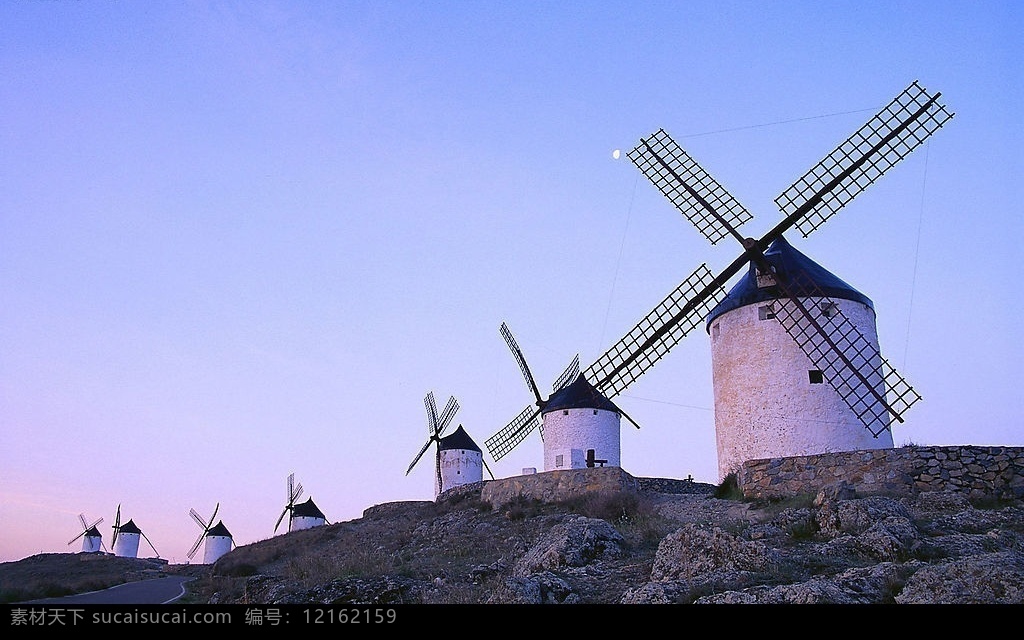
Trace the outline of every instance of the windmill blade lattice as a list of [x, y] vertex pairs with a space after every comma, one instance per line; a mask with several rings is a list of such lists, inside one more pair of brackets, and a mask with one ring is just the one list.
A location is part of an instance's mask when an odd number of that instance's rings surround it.
[[[842, 312], [840, 306], [829, 298], [808, 279], [801, 279], [805, 284], [797, 291], [788, 291], [789, 299], [779, 299], [774, 310], [776, 318], [816, 368], [822, 372], [824, 378], [875, 437], [890, 427], [890, 416], [903, 423], [902, 413], [922, 398], [906, 380], [891, 367], [878, 350]], [[800, 299], [817, 300], [816, 313], [812, 314]], [[888, 390], [888, 399], [880, 390]]]
[[102, 517], [98, 519], [91, 524], [88, 524], [84, 514], [79, 514], [79, 519], [82, 529], [83, 530], [66, 544], [70, 545], [84, 536], [93, 528], [102, 523], [104, 519]]
[[539, 426], [540, 408], [535, 406], [527, 406], [511, 421], [505, 427], [485, 441], [485, 445], [495, 460], [499, 460], [511, 451]]
[[783, 215], [800, 217], [796, 225], [805, 238], [898, 162], [908, 155], [953, 116], [938, 100], [941, 94], [930, 95], [915, 81], [869, 121], [782, 193], [775, 201]]
[[712, 307], [725, 297], [725, 290], [717, 283], [706, 265], [701, 265], [632, 329], [586, 370], [585, 375], [601, 393], [610, 398], [621, 392], [647, 371], [695, 327], [699, 325]]
[[[498, 460], [505, 456], [535, 430], [540, 430], [543, 439], [543, 427], [540, 415], [547, 402], [541, 395], [524, 355], [507, 325], [503, 322], [500, 327], [500, 332], [514, 356], [526, 382], [536, 399], [535, 405], [526, 407], [511, 421], [503, 428], [485, 441], [485, 445], [494, 459]], [[579, 374], [579, 355], [577, 354], [553, 385], [553, 392], [557, 392], [573, 381]]]
[[440, 455], [440, 445], [441, 437], [459, 408], [458, 400], [453, 396], [450, 397], [441, 415], [438, 416], [433, 392], [429, 392], [424, 399], [424, 403], [427, 415], [429, 437], [407, 468], [406, 475], [409, 474], [432, 444], [437, 446], [435, 461], [435, 478], [439, 489], [442, 483]]
[[294, 509], [295, 503], [303, 493], [303, 488], [301, 483], [296, 485], [294, 481], [294, 472], [287, 477], [287, 489], [288, 499], [284, 508], [275, 525], [274, 531], [275, 533], [286, 515]]
[[713, 244], [724, 237], [736, 234], [735, 229], [752, 218], [752, 214], [746, 209], [668, 135], [664, 129], [660, 129], [626, 155], [679, 211]]
[[191, 548], [187, 555], [190, 560], [194, 557], [206, 536], [212, 528], [219, 508], [219, 503], [217, 503], [213, 512], [209, 519], [204, 521], [203, 519], [194, 509], [190, 509], [190, 515], [195, 522], [199, 525], [202, 531], [194, 544]]
[[552, 385], [552, 392], [556, 393], [574, 380], [579, 375], [580, 371], [579, 355], [577, 354], [568, 366]]
[[116, 512], [114, 524], [112, 526], [113, 532], [111, 544], [111, 548], [113, 549], [116, 543], [117, 539], [120, 529], [121, 524], [120, 521], [120, 505], [118, 505]]
[[518, 344], [505, 323], [503, 322], [500, 327], [500, 331], [506, 342], [513, 354], [530, 389], [534, 393], [539, 407], [543, 403], [543, 399], [537, 386], [533, 376], [527, 364], [524, 356]]

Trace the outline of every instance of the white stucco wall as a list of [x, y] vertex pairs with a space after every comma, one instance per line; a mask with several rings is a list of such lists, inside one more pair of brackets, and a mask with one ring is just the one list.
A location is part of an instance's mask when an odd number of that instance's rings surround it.
[[301, 530], [323, 525], [326, 521], [322, 518], [300, 516], [300, 517], [291, 518], [289, 531], [294, 531]]
[[83, 541], [82, 552], [97, 552], [101, 550], [101, 542], [102, 538], [99, 536], [85, 536]]
[[[441, 479], [444, 491], [461, 485], [483, 481], [483, 468], [482, 453], [477, 451], [460, 449], [448, 449], [440, 451], [441, 461]], [[441, 488], [437, 486], [437, 479], [435, 473], [435, 497], [440, 493]]]
[[132, 533], [119, 533], [115, 545], [114, 552], [116, 556], [133, 558], [137, 557], [138, 550], [140, 542], [140, 534]]
[[[732, 310], [716, 319], [711, 328], [711, 343], [719, 481], [749, 459], [806, 455], [863, 449], [893, 448], [892, 431], [886, 430], [876, 439], [827, 381], [811, 385], [808, 372], [816, 368], [777, 319], [759, 320], [759, 307], [768, 303], [758, 303]], [[877, 349], [878, 343], [874, 312], [862, 303], [837, 298], [840, 311]], [[818, 310], [815, 299], [807, 305]], [[885, 390], [879, 378], [877, 389]]]
[[[577, 409], [557, 410], [543, 415], [544, 471], [571, 468], [582, 468], [586, 466], [585, 460], [587, 449], [595, 449], [595, 458], [607, 460], [603, 466], [610, 467], [620, 467], [620, 415], [614, 411], [581, 408]], [[557, 465], [558, 456], [562, 456], [562, 466]]]
[[204, 564], [211, 564], [231, 550], [232, 542], [232, 538], [227, 536], [206, 536], [204, 554]]

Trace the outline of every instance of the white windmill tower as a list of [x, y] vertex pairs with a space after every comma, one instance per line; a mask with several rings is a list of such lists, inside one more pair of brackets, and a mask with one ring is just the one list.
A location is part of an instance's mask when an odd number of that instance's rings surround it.
[[294, 478], [294, 472], [287, 477], [287, 488], [288, 500], [275, 525], [274, 531], [276, 532], [286, 514], [289, 514], [289, 532], [323, 525], [327, 522], [326, 518], [310, 497], [305, 503], [295, 504], [304, 491], [301, 483], [295, 485]]
[[83, 540], [81, 553], [93, 553], [105, 550], [102, 540], [102, 536], [97, 527], [104, 520], [102, 517], [98, 519], [91, 524], [88, 524], [84, 514], [79, 514], [79, 518], [82, 528], [82, 532], [70, 540], [67, 544], [71, 545], [80, 538]]
[[205, 540], [203, 564], [212, 564], [222, 556], [230, 551], [234, 544], [231, 534], [222, 521], [217, 521], [216, 525], [213, 524], [220, 506], [218, 502], [209, 520], [204, 520], [194, 509], [190, 509], [190, 514], [193, 519], [202, 529], [201, 533], [187, 555], [191, 561]]
[[461, 425], [451, 434], [447, 436], [442, 435], [459, 407], [455, 397], [451, 396], [442, 414], [438, 417], [434, 395], [429, 391], [424, 400], [428, 421], [428, 439], [406, 470], [407, 476], [422, 457], [433, 442], [438, 446], [435, 457], [434, 491], [435, 498], [444, 491], [462, 485], [482, 481], [483, 477], [483, 470], [486, 466], [481, 450]]
[[[728, 296], [709, 313], [706, 324], [710, 333], [719, 473], [721, 477], [738, 468], [745, 460], [772, 457], [786, 457], [826, 452], [893, 448], [889, 417], [879, 410], [876, 416], [869, 413], [875, 402], [867, 389], [885, 390], [873, 301], [792, 247], [781, 235], [762, 254], [774, 272], [766, 278], [753, 263], [745, 276], [731, 289]], [[813, 343], [815, 328], [794, 315], [801, 312], [790, 299], [781, 298], [773, 278], [784, 277], [791, 291], [797, 293], [798, 301], [830, 335], [844, 336], [843, 351], [866, 380], [844, 380], [840, 361], [807, 353], [800, 343]], [[825, 380], [841, 380], [839, 392]], [[864, 411], [867, 422], [853, 411]], [[847, 397], [860, 392], [864, 398]]]
[[[661, 129], [627, 154], [640, 170], [712, 244], [729, 235], [738, 240], [744, 251], [717, 277], [703, 264], [591, 369], [600, 386], [613, 379], [619, 390], [647, 370], [705, 317], [712, 344], [717, 442], [720, 480], [746, 460], [892, 446], [891, 419], [902, 422], [902, 413], [921, 397], [880, 356], [871, 301], [788, 245], [782, 234], [795, 227], [806, 237], [947, 122], [954, 115], [915, 82], [775, 200], [785, 218], [759, 239], [744, 238], [736, 229], [753, 216]], [[748, 274], [725, 297], [723, 286], [744, 268]]]
[[553, 393], [546, 399], [541, 395], [519, 346], [504, 322], [500, 331], [519, 365], [528, 386], [536, 398], [536, 405], [527, 407], [505, 427], [484, 443], [496, 461], [504, 456], [536, 429], [540, 430], [543, 443], [545, 471], [598, 466], [620, 467], [620, 433], [621, 417], [625, 417], [638, 428], [637, 424], [596, 387], [590, 383], [587, 376], [580, 373], [578, 354], [553, 385]]
[[120, 506], [118, 504], [113, 531], [112, 547], [116, 556], [133, 558], [138, 557], [138, 552], [140, 544], [140, 538], [144, 539], [159, 559], [159, 554], [148, 538], [136, 524], [130, 519], [125, 523], [121, 525], [120, 518]]

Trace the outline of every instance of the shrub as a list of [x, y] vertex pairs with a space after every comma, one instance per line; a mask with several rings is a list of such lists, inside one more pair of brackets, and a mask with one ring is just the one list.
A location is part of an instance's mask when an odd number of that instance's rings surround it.
[[602, 491], [598, 492], [588, 492], [565, 500], [560, 503], [562, 507], [572, 512], [589, 517], [605, 520], [611, 523], [621, 523], [630, 521], [644, 515], [651, 515], [653, 511], [648, 503], [640, 498], [637, 493], [622, 491]]
[[739, 488], [737, 478], [735, 473], [731, 473], [724, 477], [721, 483], [717, 486], [713, 495], [716, 499], [743, 500], [745, 497]]
[[508, 520], [520, 520], [538, 515], [542, 512], [543, 502], [535, 498], [519, 495], [501, 507], [501, 511]]

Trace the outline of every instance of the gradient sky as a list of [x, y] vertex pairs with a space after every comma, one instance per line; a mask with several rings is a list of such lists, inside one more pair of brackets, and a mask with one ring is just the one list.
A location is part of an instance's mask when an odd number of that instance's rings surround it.
[[[141, 527], [163, 558], [181, 563], [200, 532], [188, 512], [218, 512], [239, 545], [271, 537], [292, 471], [332, 522], [354, 519], [375, 503], [433, 499], [432, 455], [404, 474], [428, 435], [423, 396], [460, 400], [456, 419], [481, 446], [533, 398], [498, 330], [507, 321], [542, 388], [548, 387], [576, 353], [587, 367], [703, 261], [717, 273], [739, 253], [736, 243], [708, 244], [623, 155], [643, 137], [663, 127], [756, 216], [742, 231], [759, 237], [780, 219], [774, 198], [915, 79], [957, 115], [927, 143], [808, 238], [790, 237], [792, 244], [874, 300], [883, 354], [924, 397], [893, 430], [896, 445], [1024, 445], [1021, 362], [1024, 307], [1016, 286], [1024, 228], [1021, 212], [1024, 5], [1016, 1], [338, 2], [0, 2], [0, 561], [80, 550], [78, 515], [99, 519], [108, 546], [116, 508]], [[615, 400], [643, 427], [622, 426], [622, 466], [632, 474], [717, 481], [708, 337], [700, 329]], [[490, 468], [501, 478], [544, 463], [536, 433]]]

